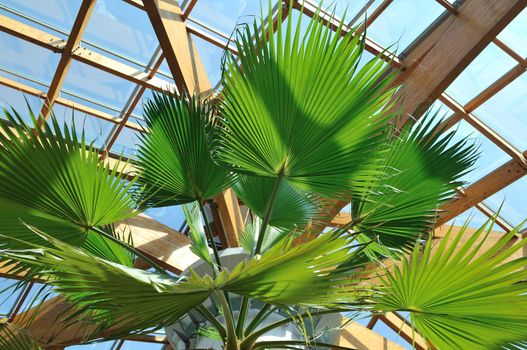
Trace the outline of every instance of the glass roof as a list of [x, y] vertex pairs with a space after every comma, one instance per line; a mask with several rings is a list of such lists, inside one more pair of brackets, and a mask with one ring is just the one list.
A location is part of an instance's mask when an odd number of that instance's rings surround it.
[[[131, 67], [143, 73], [160, 45], [145, 12], [123, 0], [98, 0], [82, 38], [82, 46]], [[325, 6], [334, 4], [335, 17], [345, 16], [346, 23], [353, 21], [355, 26], [383, 8], [379, 16], [368, 21], [367, 36], [384, 47], [401, 53], [441, 16], [447, 11], [443, 0], [393, 0], [385, 9], [383, 0], [338, 0], [324, 2]], [[130, 122], [141, 123], [142, 103], [152, 96], [152, 90], [147, 89], [132, 112], [125, 108], [135, 88], [135, 83], [73, 59], [60, 93], [61, 98], [97, 110], [115, 119], [127, 112], [131, 113]], [[250, 22], [261, 13], [260, 2], [251, 0], [197, 0], [187, 20], [187, 25], [202, 31], [210, 40], [191, 34], [212, 85], [220, 80], [220, 63], [224, 48], [210, 42], [226, 43], [236, 24]], [[527, 151], [527, 74], [522, 74], [506, 84], [474, 110], [473, 114], [520, 151]], [[60, 58], [60, 54], [0, 31], [0, 77], [46, 93]], [[81, 4], [81, 0], [1, 0], [0, 15], [4, 15], [60, 38], [67, 39]], [[491, 42], [445, 91], [463, 106], [494, 83], [520, 62], [495, 44]], [[457, 138], [468, 138], [479, 145], [481, 155], [472, 172], [463, 177], [468, 186], [512, 159], [498, 145], [462, 120], [454, 126], [458, 133]], [[527, 178], [522, 178], [483, 201], [495, 212], [502, 206], [500, 214], [503, 220], [515, 226], [527, 217]], [[85, 128], [87, 139], [102, 149], [115, 130], [116, 123], [57, 104], [54, 111], [59, 120]], [[523, 10], [497, 37], [523, 58], [527, 56], [527, 10]], [[43, 100], [33, 95], [2, 84], [0, 86], [0, 105], [13, 107], [24, 114], [27, 101], [34, 111], [39, 111]], [[110, 151], [133, 158], [138, 134], [136, 130], [125, 127], [118, 135]], [[181, 207], [150, 209], [146, 214], [178, 231], [183, 223]], [[474, 206], [454, 219], [457, 225], [464, 223], [467, 218], [472, 217], [470, 226], [477, 227], [488, 218]], [[161, 345], [126, 341], [121, 349], [160, 349]], [[168, 66], [164, 60], [154, 77], [173, 83]], [[114, 341], [92, 345], [69, 347], [67, 349], [114, 349]], [[0, 314], [7, 314], [17, 298], [13, 294], [0, 307]], [[442, 115], [450, 116], [454, 113], [443, 105]], [[264, 0], [263, 14], [267, 15], [267, 0]], [[383, 336], [392, 337], [387, 330], [382, 330]], [[292, 16], [299, 16], [299, 11], [293, 10]], [[7, 283], [0, 279], [0, 289]], [[373, 56], [366, 52], [364, 60]]]

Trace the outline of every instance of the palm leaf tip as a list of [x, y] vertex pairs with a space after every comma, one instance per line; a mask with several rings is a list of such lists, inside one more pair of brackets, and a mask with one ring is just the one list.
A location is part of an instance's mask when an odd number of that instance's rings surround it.
[[49, 121], [43, 120], [41, 127], [30, 109], [33, 123], [26, 123], [18, 112], [3, 110], [7, 121], [0, 124], [0, 143], [3, 148], [0, 154], [0, 179], [3, 185], [0, 190], [0, 232], [25, 239], [36, 238], [20, 222], [20, 220], [47, 230], [64, 240], [78, 245], [84, 240], [86, 232], [92, 227], [102, 226], [126, 219], [137, 214], [136, 205], [129, 192], [134, 181], [127, 182], [119, 171], [121, 167], [100, 163], [98, 151], [86, 143], [83, 136], [79, 139], [75, 126], [61, 125], [52, 113]]
[[[463, 226], [456, 234], [452, 229], [440, 243], [433, 245], [431, 238], [421, 253], [419, 245], [415, 246], [413, 253], [404, 259], [401, 267], [397, 266], [383, 278], [380, 292], [376, 298], [376, 308], [381, 311], [410, 311], [412, 325], [438, 349], [464, 349], [513, 348], [516, 343], [524, 340], [527, 329], [527, 287], [524, 282], [527, 275], [525, 258], [514, 255], [527, 244], [526, 240], [519, 240], [511, 244], [517, 229], [497, 239], [495, 244], [486, 244], [495, 233], [490, 232], [490, 228], [482, 227], [472, 235], [467, 236], [467, 227]], [[469, 238], [463, 243], [465, 237]]]
[[256, 23], [242, 31], [237, 41], [239, 63], [233, 59], [227, 60], [223, 84], [221, 107], [223, 120], [215, 154], [217, 159], [235, 172], [271, 178], [283, 175], [295, 187], [330, 197], [341, 196], [351, 190], [358, 191], [363, 189], [361, 183], [377, 174], [372, 160], [381, 142], [379, 130], [385, 126], [384, 122], [390, 115], [386, 112], [393, 90], [385, 89], [392, 76], [386, 74], [387, 65], [381, 60], [376, 58], [359, 69], [358, 65], [363, 49], [359, 37], [353, 38], [351, 33], [343, 37], [314, 18], [304, 35], [300, 35], [300, 22], [294, 23], [291, 15], [285, 23], [277, 22], [277, 36], [270, 32], [266, 33], [269, 40], [265, 40]]
[[138, 189], [138, 194], [148, 205], [157, 206], [175, 205], [187, 203], [197, 200], [202, 201], [213, 197], [231, 185], [234, 179], [232, 175], [214, 162], [211, 157], [209, 147], [209, 142], [215, 131], [213, 125], [211, 109], [206, 101], [202, 101], [198, 98], [191, 98], [184, 95], [180, 96], [169, 93], [155, 93], [152, 100], [146, 102], [144, 116], [149, 132], [141, 136], [139, 148], [137, 165], [140, 171], [138, 182], [142, 187]]

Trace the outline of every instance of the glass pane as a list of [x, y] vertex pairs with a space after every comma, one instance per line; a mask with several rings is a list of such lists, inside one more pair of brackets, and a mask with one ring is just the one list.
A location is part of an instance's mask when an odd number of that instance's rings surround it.
[[[31, 120], [26, 102], [29, 103], [30, 108], [32, 109], [33, 113], [38, 114], [40, 111], [42, 104], [42, 100], [36, 96], [25, 94], [20, 91], [6, 86], [0, 85], [0, 107], [3, 107], [7, 109], [11, 112], [11, 107], [15, 109], [23, 118], [26, 122], [30, 122]], [[3, 119], [3, 110], [1, 113]]]
[[107, 342], [96, 343], [84, 345], [78, 345], [66, 347], [65, 349], [70, 350], [110, 350], [112, 346], [114, 343], [114, 341], [105, 341]]
[[[368, 5], [370, 0], [350, 0], [328, 1], [324, 1], [316, 0], [312, 2], [319, 4], [322, 3], [326, 10], [332, 13], [334, 12], [336, 17], [341, 18], [345, 14], [345, 23], [348, 24], [357, 17], [357, 20], [351, 25], [357, 25], [365, 20], [365, 17], [370, 15], [382, 2], [382, 0], [376, 0], [372, 3]], [[359, 14], [366, 5], [368, 6], [365, 13]]]
[[158, 42], [146, 12], [128, 4], [121, 0], [106, 0], [97, 2], [89, 23], [84, 34], [83, 41], [100, 46], [145, 64], [149, 61], [158, 45]]
[[[225, 34], [230, 35], [234, 30], [236, 25], [240, 23], [253, 23], [254, 19], [259, 17], [261, 13], [260, 1], [233, 0], [229, 1], [219, 0], [198, 0], [195, 6], [191, 13], [191, 17], [219, 30]], [[264, 14], [265, 18], [268, 13], [267, 1], [262, 1]]]
[[527, 179], [522, 178], [485, 200], [485, 203], [495, 210], [498, 210], [503, 203], [500, 215], [512, 224], [513, 226], [518, 225], [522, 222], [527, 219], [527, 206], [525, 200], [527, 197]]
[[12, 288], [13, 284], [17, 281], [0, 277], [0, 318], [8, 316], [14, 306], [16, 302], [17, 298], [21, 291], [21, 289], [16, 289]]
[[159, 222], [177, 231], [179, 231], [185, 219], [183, 213], [181, 206], [169, 206], [171, 207], [166, 207], [152, 208], [145, 211], [145, 214]]
[[159, 350], [163, 348], [163, 344], [154, 343], [150, 343], [133, 341], [126, 341], [122, 347], [121, 350]]
[[493, 43], [491, 43], [475, 59], [456, 79], [447, 89], [446, 92], [462, 104], [465, 104], [482, 91], [494, 82], [518, 63]]
[[527, 130], [527, 100], [525, 91], [527, 91], [527, 75], [524, 74], [515, 80], [503, 89], [481, 106], [474, 112], [480, 119], [504, 137], [516, 147], [522, 151], [527, 149], [527, 139], [525, 136], [525, 130]]
[[4, 32], [0, 32], [0, 46], [2, 49], [0, 56], [0, 69], [14, 72], [22, 74], [46, 83], [50, 83], [52, 79], [58, 63], [60, 56], [51, 51], [23, 40], [19, 39]]
[[392, 51], [401, 52], [411, 43], [440, 15], [446, 10], [434, 0], [422, 0], [418, 1], [412, 0], [399, 0], [394, 2], [389, 6], [383, 12], [366, 31], [368, 37], [369, 37], [385, 47], [392, 47]]
[[125, 127], [121, 131], [118, 136], [114, 144], [111, 149], [111, 153], [128, 157], [133, 158], [136, 154], [137, 145], [139, 141], [139, 132]]
[[128, 81], [82, 63], [74, 61], [71, 65], [69, 72], [63, 84], [63, 90], [80, 95], [107, 105], [114, 108], [121, 110], [128, 100], [135, 85]]
[[191, 36], [195, 43], [202, 62], [212, 87], [215, 87], [221, 78], [221, 62], [224, 50], [196, 36]]
[[[389, 327], [383, 322], [382, 321], [378, 321], [373, 328], [373, 331], [377, 332], [379, 334], [389, 340], [395, 343], [400, 345], [403, 348], [408, 350], [412, 349], [412, 345], [407, 342], [396, 332]], [[402, 320], [401, 323], [402, 325]]]
[[25, 0], [3, 0], [2, 5], [31, 16], [36, 20], [44, 22], [58, 29], [69, 33], [72, 27], [78, 12], [82, 0], [33, 0], [29, 1]]
[[64, 106], [56, 105], [53, 110], [60, 124], [65, 123], [70, 127], [74, 124], [77, 132], [77, 136], [81, 137], [84, 130], [87, 145], [88, 144], [93, 144], [96, 148], [101, 148], [106, 140], [112, 128], [115, 124], [111, 122], [80, 112]]
[[527, 25], [526, 27], [527, 19], [527, 9], [525, 9], [499, 34], [498, 38], [500, 39], [509, 46], [516, 51], [523, 57], [527, 56]]
[[462, 120], [454, 127], [457, 131], [455, 136], [451, 143], [452, 144], [463, 139], [468, 140], [468, 144], [474, 144], [478, 146], [479, 157], [469, 173], [463, 176], [462, 180], [467, 182], [467, 185], [478, 180], [511, 159], [511, 158], [491, 141], [472, 127], [472, 126]]

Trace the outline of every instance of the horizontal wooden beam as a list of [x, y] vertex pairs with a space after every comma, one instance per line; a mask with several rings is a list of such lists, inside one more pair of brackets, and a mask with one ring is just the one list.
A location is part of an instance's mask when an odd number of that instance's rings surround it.
[[335, 345], [346, 347], [359, 350], [370, 350], [374, 349], [391, 350], [402, 350], [406, 348], [389, 340], [374, 331], [355, 322], [349, 322], [345, 327], [339, 330], [339, 337], [337, 342]]
[[[127, 65], [121, 62], [88, 49], [88, 48], [78, 46], [72, 50], [71, 58], [129, 81], [156, 90], [160, 91], [168, 89], [173, 89], [173, 84], [156, 77], [152, 78], [148, 78], [148, 73]], [[63, 52], [66, 46], [65, 41], [53, 35], [3, 15], [0, 15], [0, 30], [27, 41], [58, 53]]]
[[[100, 119], [117, 124], [118, 123], [122, 122], [122, 118], [114, 118], [114, 116], [108, 113], [84, 105], [58, 96], [55, 100], [55, 104], [61, 105], [83, 113], [88, 114]], [[38, 97], [44, 101], [46, 98], [46, 93], [43, 91], [29, 86], [4, 77], [0, 77], [0, 84], [30, 95]], [[134, 130], [142, 132], [146, 130], [141, 126], [139, 124], [128, 121], [124, 124], [127, 127]]]

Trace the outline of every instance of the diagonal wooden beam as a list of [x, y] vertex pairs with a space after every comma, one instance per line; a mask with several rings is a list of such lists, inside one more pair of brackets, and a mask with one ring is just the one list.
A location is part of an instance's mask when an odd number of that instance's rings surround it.
[[70, 67], [71, 63], [71, 57], [73, 52], [79, 45], [83, 34], [90, 18], [96, 2], [95, 0], [83, 0], [67, 41], [61, 54], [61, 56], [47, 94], [46, 93], [46, 98], [41, 110], [40, 117], [47, 119], [49, 115], [52, 106], [58, 96], [65, 78]]
[[430, 30], [426, 35], [410, 48], [403, 61], [404, 70], [398, 77], [398, 81], [403, 83], [397, 97], [401, 97], [398, 107], [406, 115], [402, 117], [401, 124], [408, 120], [408, 114], [418, 117], [424, 112], [489, 43], [493, 41], [497, 34], [507, 26], [527, 5], [527, 0], [504, 0], [497, 2], [482, 0], [466, 0], [459, 6], [457, 15], [451, 14], [438, 25]]
[[196, 68], [194, 62], [192, 51], [192, 44], [185, 25], [181, 9], [175, 1], [161, 0], [151, 0], [143, 3], [145, 9], [151, 22], [162, 49], [168, 65], [180, 92], [184, 90], [191, 94], [207, 92], [211, 92], [211, 88], [207, 87], [200, 87], [199, 82], [196, 76]]

